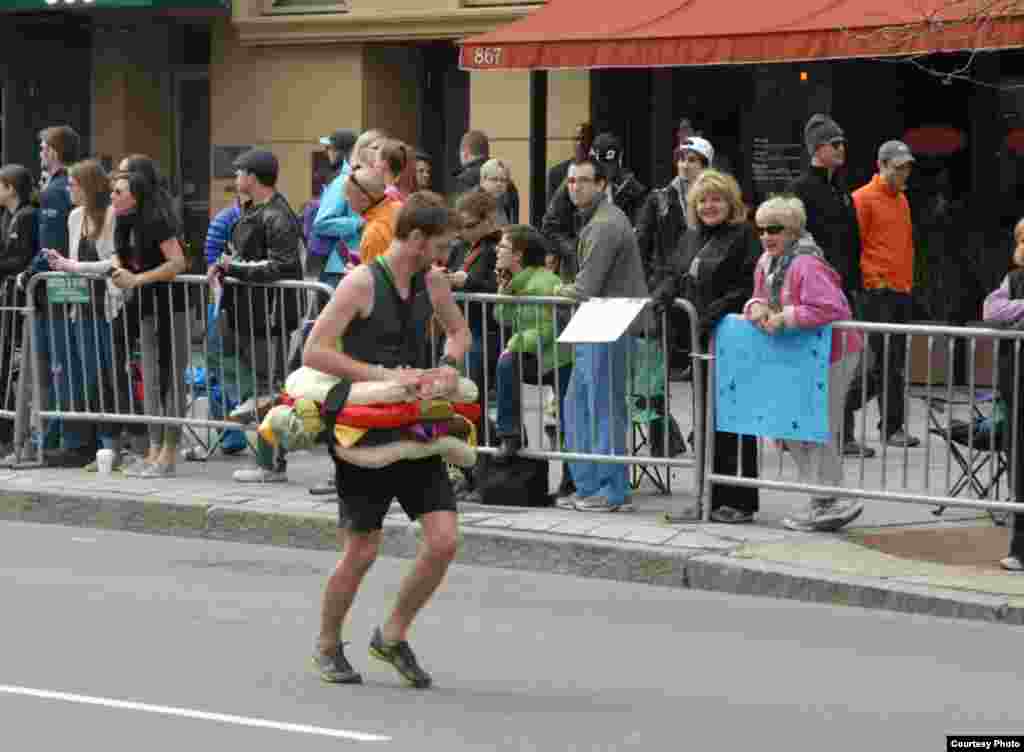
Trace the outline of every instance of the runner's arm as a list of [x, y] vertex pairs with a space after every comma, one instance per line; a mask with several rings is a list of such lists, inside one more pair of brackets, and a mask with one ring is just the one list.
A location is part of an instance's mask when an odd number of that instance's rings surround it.
[[325, 373], [347, 379], [353, 382], [391, 380], [396, 377], [395, 373], [378, 365], [368, 363], [354, 359], [339, 351], [336, 344], [339, 337], [343, 337], [353, 319], [368, 317], [373, 294], [373, 276], [368, 268], [360, 267], [343, 278], [332, 298], [314, 323], [303, 352], [303, 365]]
[[471, 347], [472, 335], [459, 307], [454, 301], [450, 284], [445, 273], [432, 268], [426, 275], [426, 286], [434, 312], [444, 329], [446, 334], [445, 355], [451, 357], [455, 362], [460, 362]]

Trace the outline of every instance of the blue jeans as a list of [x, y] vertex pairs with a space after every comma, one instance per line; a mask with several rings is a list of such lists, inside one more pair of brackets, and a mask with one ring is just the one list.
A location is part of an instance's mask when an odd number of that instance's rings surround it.
[[[96, 343], [90, 321], [86, 322], [62, 318], [36, 320], [36, 335], [41, 354], [49, 364], [49, 386], [47, 403], [54, 409], [70, 412], [88, 410], [89, 389], [85, 372], [89, 373], [94, 384], [97, 371]], [[55, 448], [59, 446], [71, 450], [91, 448], [94, 427], [91, 423], [75, 420], [52, 419], [47, 421], [43, 437], [43, 448]]]
[[[612, 343], [575, 345], [575, 362], [563, 405], [567, 451], [608, 455], [625, 455], [629, 416], [626, 394], [626, 376], [627, 354], [634, 340], [627, 335]], [[629, 493], [628, 465], [591, 462], [569, 462], [570, 471], [580, 497], [605, 496], [611, 504], [624, 503]]]
[[[553, 369], [538, 379], [536, 355], [522, 354], [522, 377], [520, 377], [520, 355], [516, 353], [506, 353], [499, 358], [497, 368], [497, 433], [500, 438], [520, 436], [522, 431], [521, 412], [521, 388], [523, 382], [533, 384], [539, 383], [555, 385], [556, 371]], [[559, 417], [562, 435], [565, 435], [565, 412], [562, 405], [572, 373], [572, 365], [568, 364], [557, 369]]]

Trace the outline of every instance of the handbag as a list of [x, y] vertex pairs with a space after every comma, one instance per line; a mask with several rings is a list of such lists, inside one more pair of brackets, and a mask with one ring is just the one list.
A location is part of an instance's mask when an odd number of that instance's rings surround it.
[[499, 506], [545, 507], [554, 506], [554, 498], [549, 491], [549, 465], [548, 460], [515, 456], [499, 461], [489, 456], [481, 455], [474, 470], [474, 482], [483, 504]]

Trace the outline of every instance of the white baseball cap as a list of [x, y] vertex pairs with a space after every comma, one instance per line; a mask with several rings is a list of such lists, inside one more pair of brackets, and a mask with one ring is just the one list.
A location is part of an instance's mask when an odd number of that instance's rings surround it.
[[694, 136], [687, 139], [684, 143], [680, 145], [680, 149], [684, 151], [692, 151], [698, 154], [704, 158], [709, 166], [712, 164], [714, 157], [714, 149], [711, 143], [707, 140], [701, 137]]

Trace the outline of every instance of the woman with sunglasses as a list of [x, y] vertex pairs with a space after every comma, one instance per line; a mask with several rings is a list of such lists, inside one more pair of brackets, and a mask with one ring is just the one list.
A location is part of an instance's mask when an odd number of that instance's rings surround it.
[[[795, 197], [774, 197], [761, 204], [756, 213], [756, 221], [764, 252], [756, 267], [753, 295], [744, 308], [744, 316], [768, 334], [775, 335], [786, 329], [813, 329], [851, 317], [850, 305], [842, 289], [842, 276], [825, 259], [823, 253], [806, 229], [806, 213], [802, 201]], [[797, 466], [800, 483], [841, 486], [843, 481], [841, 442], [846, 395], [863, 347], [863, 339], [859, 332], [833, 332], [828, 385], [830, 442], [788, 441], [784, 442]], [[812, 532], [828, 532], [837, 530], [859, 516], [863, 509], [862, 502], [812, 496], [806, 508], [784, 518], [783, 523], [789, 529]]]
[[[713, 331], [721, 319], [731, 313], [741, 313], [753, 290], [753, 274], [761, 248], [747, 220], [747, 212], [738, 183], [731, 175], [709, 168], [698, 176], [687, 193], [687, 230], [683, 236], [671, 271], [653, 294], [658, 307], [667, 307], [675, 297], [687, 297], [694, 305], [698, 314], [698, 330], [702, 348], [708, 348]], [[759, 508], [758, 489], [713, 484], [711, 495], [711, 518], [722, 523], [752, 523]], [[738, 453], [742, 451], [743, 477], [757, 477], [757, 442], [755, 437], [716, 431], [715, 436], [714, 472], [729, 475], [738, 475]]]
[[[115, 252], [112, 274], [112, 283], [125, 293], [127, 301], [124, 321], [128, 338], [138, 338], [142, 355], [145, 414], [181, 417], [186, 412], [183, 376], [190, 349], [185, 296], [182, 288], [172, 289], [169, 283], [186, 270], [187, 264], [178, 236], [178, 225], [160, 182], [141, 172], [115, 174], [112, 186], [111, 201], [115, 216], [114, 236]], [[154, 478], [175, 476], [177, 447], [181, 432], [181, 426], [153, 424], [149, 426], [149, 450], [144, 460], [124, 469], [126, 475]]]
[[[456, 245], [461, 247], [451, 255], [459, 260], [458, 267], [448, 276], [454, 290], [469, 293], [497, 293], [498, 284], [496, 276], [497, 246], [502, 234], [496, 224], [497, 203], [491, 194], [479, 189], [462, 194], [456, 202], [456, 211], [461, 229]], [[494, 317], [493, 305], [489, 303], [471, 302], [465, 304], [465, 315], [473, 337], [471, 349], [468, 355], [469, 378], [479, 387], [481, 409], [486, 407], [487, 392], [495, 388], [497, 363], [500, 350], [499, 327]], [[493, 438], [481, 432], [479, 438], [482, 443]], [[482, 418], [481, 429], [486, 424]]]

